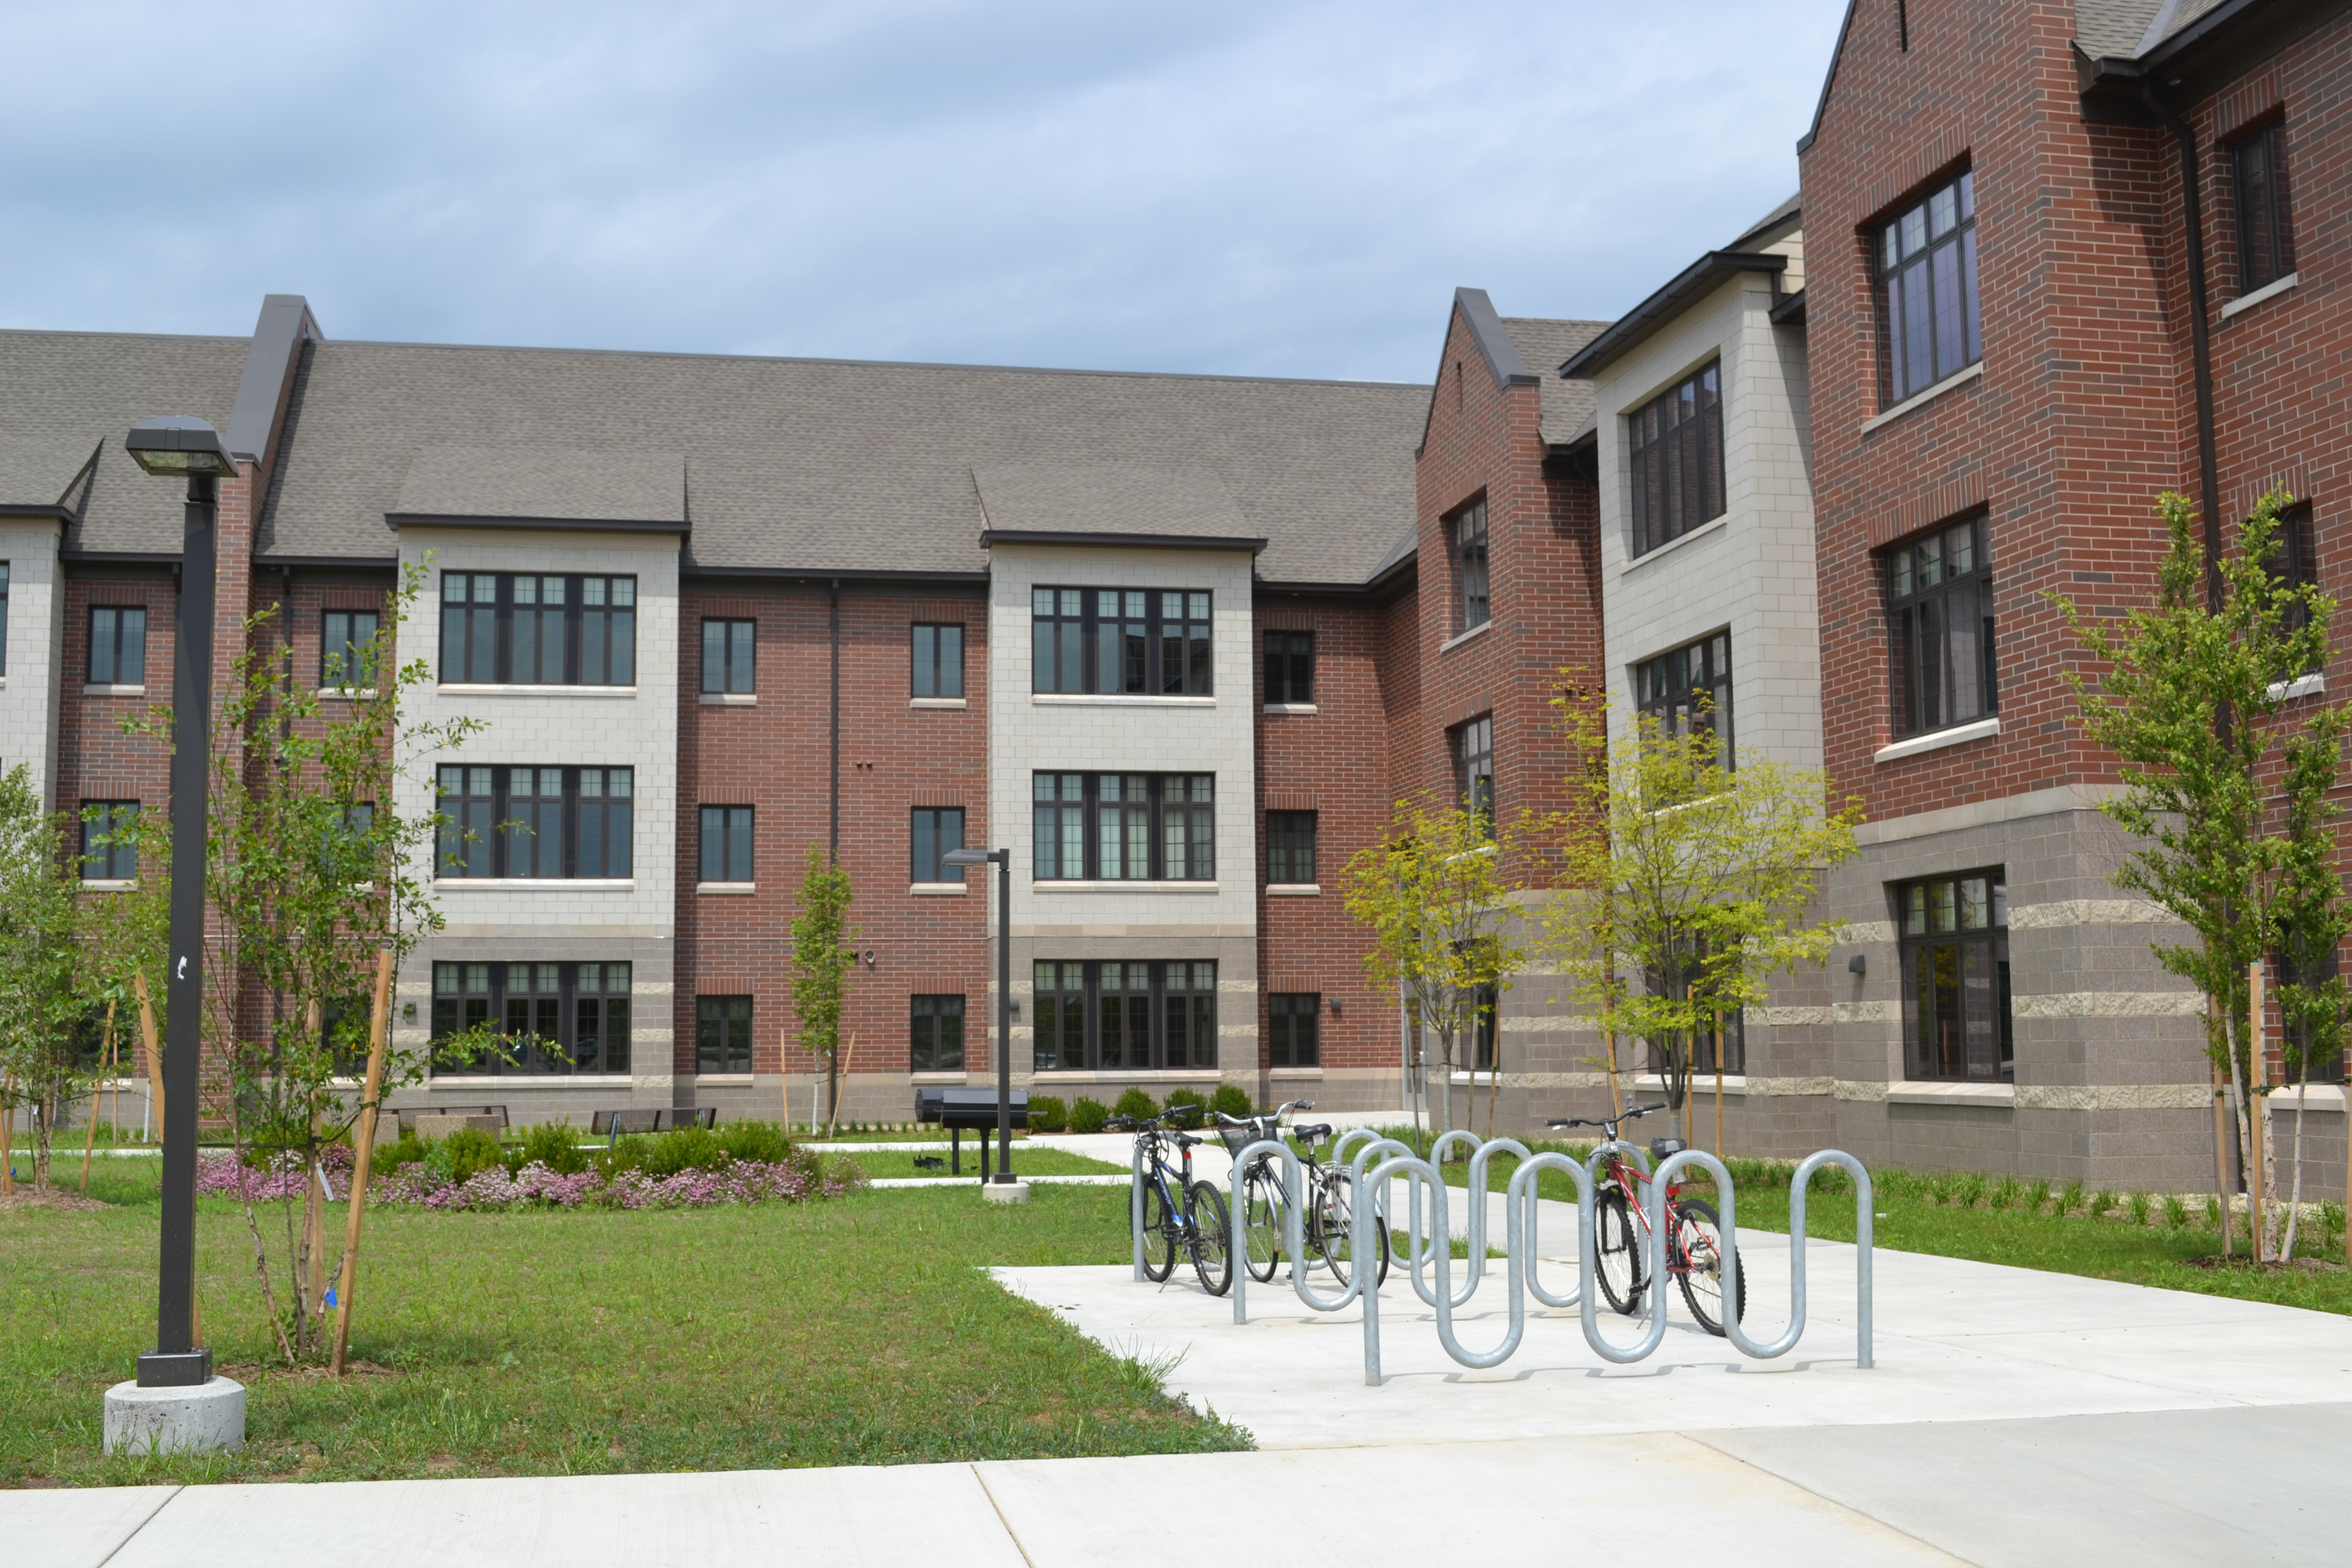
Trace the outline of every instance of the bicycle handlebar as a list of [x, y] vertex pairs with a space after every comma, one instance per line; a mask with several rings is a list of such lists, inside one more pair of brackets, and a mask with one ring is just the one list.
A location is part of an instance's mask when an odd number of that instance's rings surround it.
[[1628, 1109], [1614, 1117], [1585, 1119], [1548, 1119], [1546, 1125], [1554, 1128], [1568, 1128], [1588, 1126], [1601, 1127], [1612, 1132], [1620, 1122], [1636, 1119], [1655, 1111], [1669, 1109], [1665, 1102], [1656, 1102], [1652, 1104]]

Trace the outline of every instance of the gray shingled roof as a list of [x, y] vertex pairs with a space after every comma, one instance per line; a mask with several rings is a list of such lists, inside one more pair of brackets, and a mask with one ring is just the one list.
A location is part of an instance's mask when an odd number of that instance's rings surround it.
[[2076, 44], [2091, 58], [2133, 58], [2150, 51], [2225, 2], [2222, 0], [2076, 0]]
[[1361, 584], [1414, 516], [1413, 454], [1425, 386], [671, 354], [328, 342], [304, 351], [283, 463], [260, 530], [263, 552], [282, 558], [391, 557], [395, 539], [386, 523], [420, 455], [435, 449], [610, 449], [680, 458], [691, 511], [688, 563], [707, 569], [811, 573], [980, 573], [987, 568], [977, 469], [1153, 469], [1213, 476], [1244, 520], [1238, 532], [1269, 539], [1257, 568], [1267, 581]]
[[130, 426], [140, 420], [169, 414], [191, 414], [225, 426], [247, 353], [247, 339], [232, 338], [0, 331], [0, 505], [39, 506], [56, 503], [93, 454], [101, 454], [80, 519], [67, 525], [66, 550], [177, 555], [182, 545], [184, 486], [148, 476], [129, 459], [122, 445]]
[[564, 521], [683, 525], [688, 520], [685, 460], [681, 455], [630, 447], [616, 450], [568, 448], [530, 445], [503, 447], [427, 445], [413, 458], [393, 509], [395, 517], [552, 521]]
[[992, 533], [1098, 534], [1171, 538], [1234, 539], [1250, 537], [1248, 521], [1221, 479], [1212, 470], [1160, 468], [1134, 465], [1053, 466], [1020, 465], [976, 468], [974, 478], [987, 528]]
[[1555, 368], [1606, 330], [1610, 321], [1504, 317], [1502, 324], [1527, 363], [1536, 369], [1541, 389], [1540, 433], [1547, 447], [1568, 444], [1592, 415], [1594, 405], [1592, 384], [1587, 380], [1566, 380], [1554, 374]]

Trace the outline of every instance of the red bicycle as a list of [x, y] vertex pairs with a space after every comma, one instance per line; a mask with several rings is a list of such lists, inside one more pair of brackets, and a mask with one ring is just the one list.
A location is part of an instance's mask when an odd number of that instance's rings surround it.
[[[1628, 1317], [1641, 1313], [1649, 1284], [1650, 1222], [1641, 1189], [1652, 1180], [1617, 1147], [1606, 1154], [1594, 1191], [1595, 1273], [1610, 1307]], [[1663, 1197], [1667, 1216], [1666, 1265], [1694, 1317], [1707, 1332], [1722, 1337], [1722, 1259], [1719, 1214], [1704, 1199], [1683, 1196], [1683, 1183], [1666, 1187]], [[1620, 1124], [1667, 1108], [1663, 1102], [1629, 1109], [1614, 1118], [1549, 1120], [1551, 1128], [1599, 1127], [1611, 1143], [1618, 1141]], [[1662, 1136], [1648, 1144], [1653, 1160], [1659, 1163], [1688, 1147], [1683, 1140]], [[1738, 1279], [1738, 1309], [1743, 1322], [1748, 1312], [1747, 1279], [1743, 1270]]]

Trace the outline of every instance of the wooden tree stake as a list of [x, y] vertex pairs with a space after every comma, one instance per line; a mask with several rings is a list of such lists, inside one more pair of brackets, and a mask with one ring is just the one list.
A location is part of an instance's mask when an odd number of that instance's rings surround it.
[[380, 950], [372, 1005], [370, 1047], [352, 1184], [345, 1250], [339, 1279], [336, 1324], [331, 1366], [331, 1374], [340, 1378], [344, 1370], [366, 1193], [371, 1171], [388, 1031], [390, 998], [394, 960], [391, 950]]
[[[97, 1116], [101, 1101], [102, 1089], [92, 1092], [86, 1139], [85, 1155], [81, 1173], [81, 1190], [84, 1196], [88, 1194], [94, 1146]], [[100, 1061], [102, 1073], [110, 1071], [115, 1044], [114, 1028], [115, 1003], [110, 999], [107, 1009]]]
[[164, 1116], [164, 1094], [162, 1072], [161, 1050], [156, 1024], [143, 970], [133, 970], [133, 984], [141, 1013], [141, 1033], [150, 1082], [153, 1123], [160, 1132]]

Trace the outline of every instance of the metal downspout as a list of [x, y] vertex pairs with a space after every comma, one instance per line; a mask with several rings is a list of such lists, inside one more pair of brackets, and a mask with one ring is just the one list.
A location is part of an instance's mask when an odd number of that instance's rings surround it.
[[2221, 607], [2223, 593], [2219, 563], [2222, 550], [2218, 466], [2210, 353], [2209, 300], [2203, 240], [2200, 164], [2195, 132], [2158, 96], [2153, 83], [2143, 77], [2140, 86], [2144, 100], [2172, 133], [2178, 147], [2183, 191], [2183, 215], [2189, 297], [2193, 376], [2209, 607], [2217, 614]]

